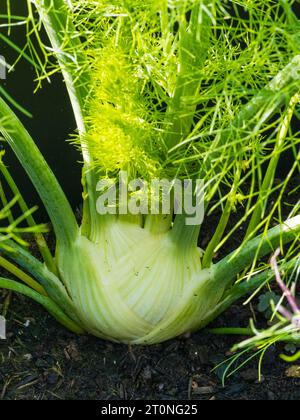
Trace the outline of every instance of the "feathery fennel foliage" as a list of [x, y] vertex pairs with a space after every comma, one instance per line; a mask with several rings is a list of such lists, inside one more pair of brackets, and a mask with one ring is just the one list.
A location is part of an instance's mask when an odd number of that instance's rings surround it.
[[[140, 344], [158, 342], [205, 326], [238, 298], [266, 284], [270, 279], [270, 271], [261, 259], [279, 246], [290, 245], [285, 254], [292, 263], [299, 250], [300, 219], [299, 208], [293, 200], [283, 200], [300, 168], [299, 133], [292, 122], [299, 119], [300, 41], [300, 26], [293, 10], [294, 1], [155, 0], [121, 0], [111, 1], [89, 0], [26, 0], [28, 12], [23, 21], [27, 28], [27, 37], [20, 56], [35, 63], [38, 88], [57, 71], [63, 74], [77, 124], [77, 133], [71, 139], [81, 151], [83, 159], [84, 213], [80, 228], [60, 186], [25, 128], [4, 101], [0, 99], [1, 132], [27, 172], [47, 209], [57, 240], [56, 257], [52, 258], [43, 238], [38, 243], [45, 266], [12, 240], [9, 244], [16, 252], [6, 255], [44, 287], [48, 304], [43, 303], [64, 325], [76, 332], [88, 332], [107, 339]], [[98, 215], [96, 209], [98, 179], [118, 178], [120, 171], [127, 171], [129, 178], [203, 179], [205, 184], [205, 204], [207, 221], [214, 220], [213, 232], [202, 254], [198, 250], [207, 226], [186, 226], [183, 215], [131, 216]], [[285, 152], [292, 156], [289, 172], [283, 181], [275, 179], [278, 165]], [[6, 22], [8, 30], [18, 21], [11, 3]], [[48, 43], [43, 41], [40, 34], [41, 26], [47, 31]], [[0, 287], [13, 288], [12, 283], [0, 280]], [[237, 249], [230, 254], [229, 244], [233, 240]], [[220, 250], [226, 257], [220, 260], [215, 257]]]
[[282, 297], [276, 305], [274, 301], [270, 302], [272, 313], [268, 328], [264, 330], [258, 330], [253, 320], [250, 320], [250, 324], [249, 328], [240, 329], [230, 328], [223, 328], [211, 330], [214, 334], [225, 334], [251, 336], [249, 338], [234, 346], [232, 350], [233, 354], [230, 358], [217, 367], [224, 365], [224, 370], [222, 380], [225, 385], [225, 379], [233, 375], [244, 366], [255, 358], [258, 358], [259, 380], [262, 378], [262, 365], [264, 357], [269, 349], [277, 343], [284, 343], [289, 346], [294, 354], [281, 354], [280, 358], [286, 362], [295, 362], [299, 359], [300, 353], [297, 349], [299, 345], [300, 333], [300, 311], [295, 296], [300, 274], [300, 269], [299, 246], [297, 256], [287, 262], [286, 259], [280, 262], [276, 262], [276, 253], [271, 260], [271, 265], [277, 264], [272, 276], [277, 277], [278, 284], [285, 281], [286, 285], [279, 287], [283, 293]]

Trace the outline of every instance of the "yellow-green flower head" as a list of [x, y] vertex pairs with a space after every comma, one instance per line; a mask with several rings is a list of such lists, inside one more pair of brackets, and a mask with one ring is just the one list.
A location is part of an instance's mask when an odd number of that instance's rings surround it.
[[125, 54], [121, 47], [110, 44], [101, 51], [101, 56], [95, 60], [94, 87], [89, 113], [90, 129], [86, 136], [86, 144], [92, 155], [95, 165], [98, 170], [107, 174], [114, 175], [121, 170], [126, 170], [132, 177], [141, 176], [147, 179], [158, 174], [160, 165], [160, 157], [161, 149], [159, 145], [159, 133], [155, 126], [155, 122], [149, 123], [149, 117], [152, 111], [147, 109], [147, 105], [142, 93], [142, 81], [134, 64], [127, 59]]

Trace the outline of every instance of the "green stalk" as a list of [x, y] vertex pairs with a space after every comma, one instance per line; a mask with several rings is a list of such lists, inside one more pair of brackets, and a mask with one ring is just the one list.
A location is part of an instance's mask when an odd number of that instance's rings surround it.
[[173, 239], [183, 250], [188, 251], [193, 247], [197, 247], [200, 228], [200, 225], [186, 225], [186, 217], [190, 217], [185, 214], [180, 215], [176, 215], [173, 227], [170, 234]]
[[37, 292], [42, 295], [47, 296], [47, 294], [42, 286], [29, 276], [13, 264], [4, 258], [0, 256], [0, 264], [4, 269], [12, 274], [28, 286], [35, 290]]
[[205, 251], [205, 253], [203, 257], [203, 268], [208, 268], [211, 266], [214, 255], [215, 250], [216, 248], [219, 244], [222, 238], [228, 224], [230, 217], [232, 209], [232, 202], [230, 196], [227, 201], [226, 205], [214, 234]]
[[145, 222], [144, 228], [148, 230], [150, 232], [158, 235], [163, 234], [167, 232], [171, 229], [172, 225], [172, 214], [168, 215], [164, 215], [163, 214], [159, 215], [147, 215]]
[[[225, 311], [235, 302], [248, 294], [248, 295], [270, 281], [274, 276], [273, 270], [269, 269], [253, 277], [246, 281], [244, 281], [233, 286], [229, 292], [216, 308], [213, 309], [208, 318], [206, 325], [207, 325], [217, 317]], [[246, 328], [238, 329], [240, 328], [218, 328], [207, 330], [211, 333], [216, 334], [246, 335], [253, 336], [253, 330]], [[299, 257], [296, 257], [284, 264], [283, 268], [286, 273], [293, 270]]]
[[78, 324], [80, 324], [76, 309], [65, 288], [58, 277], [57, 277], [46, 268], [45, 265], [32, 256], [27, 250], [10, 240], [6, 240], [5, 242], [8, 247], [1, 249], [2, 253], [6, 255], [7, 258], [13, 261], [29, 273], [43, 286], [49, 297], [67, 313]]
[[294, 12], [289, 0], [279, 0], [279, 2], [283, 8], [285, 12], [288, 17], [289, 23], [291, 25], [295, 25], [295, 29], [296, 27], [299, 32], [299, 19]]
[[0, 183], [0, 197], [2, 204], [3, 208], [7, 208], [7, 218], [10, 225], [11, 225], [14, 223], [14, 219], [10, 207], [9, 209], [9, 204], [4, 191], [3, 186], [1, 181]]
[[[85, 124], [83, 116], [86, 100], [89, 94], [89, 89], [90, 77], [84, 64], [86, 60], [81, 53], [82, 47], [79, 35], [73, 25], [72, 21], [70, 8], [65, 0], [34, 0], [33, 2], [39, 14], [42, 23], [46, 31], [52, 46], [54, 50], [67, 87], [78, 129], [81, 133], [85, 133]], [[30, 11], [32, 15], [31, 7], [29, 3]]]
[[229, 286], [236, 276], [253, 263], [255, 257], [259, 258], [265, 256], [273, 251], [281, 245], [284, 245], [296, 239], [297, 236], [300, 232], [300, 216], [296, 216], [282, 224], [275, 227], [264, 234], [249, 241], [240, 248], [229, 255], [215, 265], [215, 278], [225, 281]]
[[[86, 100], [90, 93], [89, 89], [90, 83], [90, 76], [85, 65], [85, 58], [81, 53], [82, 46], [79, 35], [73, 25], [70, 8], [68, 4], [65, 0], [35, 0], [33, 3], [37, 9], [50, 41], [57, 58], [62, 73], [66, 84], [73, 110], [79, 132], [82, 137], [86, 133], [86, 128], [84, 118], [84, 113]], [[83, 233], [90, 234], [96, 227], [98, 218], [96, 211], [96, 188], [97, 180], [94, 171], [91, 169], [92, 165], [92, 159], [86, 145], [82, 150], [83, 157], [85, 164], [83, 175], [83, 181], [85, 202], [84, 204]]]
[[232, 328], [228, 327], [230, 328], [218, 328], [208, 329], [207, 332], [211, 333], [209, 334], [220, 335], [229, 335], [248, 336], [252, 336], [254, 335], [253, 330], [252, 330], [249, 328]]
[[50, 298], [43, 296], [35, 291], [26, 286], [20, 284], [14, 281], [1, 277], [0, 280], [0, 288], [20, 293], [32, 299], [43, 306], [54, 318], [68, 329], [73, 332], [77, 334], [84, 334], [84, 330], [68, 317], [66, 315]]
[[289, 108], [283, 122], [278, 134], [276, 144], [275, 144], [273, 157], [271, 159], [263, 182], [261, 186], [257, 204], [254, 212], [251, 218], [245, 237], [248, 238], [254, 232], [264, 216], [264, 214], [267, 204], [267, 198], [269, 197], [273, 184], [277, 166], [280, 159], [282, 150], [284, 146], [285, 142], [290, 126], [291, 121], [294, 114], [295, 107], [299, 102], [299, 94], [295, 94], [291, 99]]
[[[0, 169], [5, 179], [13, 194], [18, 197], [18, 202], [21, 210], [23, 214], [27, 214], [26, 219], [30, 227], [36, 227], [37, 225], [33, 217], [29, 212], [29, 209], [19, 189], [15, 183], [12, 177], [2, 161], [0, 161]], [[42, 233], [36, 233], [34, 236], [40, 252], [49, 270], [56, 274], [57, 274], [57, 268], [46, 241]]]
[[[248, 280], [234, 286], [232, 288], [226, 297], [222, 299], [220, 303], [214, 308], [213, 308], [205, 319], [205, 322], [200, 326], [203, 328], [210, 324], [214, 320], [223, 313], [229, 308], [237, 301], [243, 297], [250, 294], [268, 282], [272, 278], [273, 274], [272, 270], [268, 270], [261, 273]], [[220, 282], [221, 280], [220, 276], [219, 278]]]
[[0, 40], [1, 40], [6, 43], [9, 47], [16, 51], [19, 55], [19, 59], [18, 60], [21, 58], [25, 59], [28, 63], [35, 67], [37, 66], [37, 64], [25, 51], [26, 47], [22, 49], [20, 48], [13, 42], [7, 37], [1, 33], [0, 34]]
[[222, 239], [224, 233], [228, 224], [230, 218], [231, 212], [235, 203], [237, 189], [239, 184], [240, 178], [240, 170], [238, 170], [236, 174], [234, 182], [231, 190], [228, 197], [225, 208], [219, 221], [218, 225], [214, 234], [206, 249], [205, 253], [203, 257], [203, 268], [209, 268], [211, 265], [213, 260], [214, 254], [216, 248], [219, 244]]
[[58, 182], [53, 173], [47, 164], [36, 145], [22, 124], [13, 112], [4, 101], [1, 97], [0, 100], [0, 119], [2, 122], [0, 126], [1, 133], [16, 155], [24, 169], [27, 173], [36, 189], [45, 207], [52, 222], [58, 242], [67, 245], [74, 241], [78, 233], [78, 228], [76, 220], [71, 207]]
[[[169, 151], [171, 149], [189, 134], [192, 126], [196, 108], [196, 102], [193, 98], [198, 94], [200, 87], [199, 77], [197, 77], [197, 73], [201, 71], [205, 63], [210, 45], [210, 38], [212, 29], [211, 18], [203, 8], [208, 6], [213, 2], [210, 0], [200, 0], [193, 8], [191, 14], [190, 22], [188, 25], [185, 12], [182, 13], [179, 32], [180, 42], [179, 52], [180, 56], [180, 70], [177, 77], [175, 91], [170, 103], [167, 113], [166, 121], [169, 126], [168, 133], [166, 137], [166, 144]], [[198, 22], [201, 15], [202, 22]], [[183, 3], [183, 8], [185, 11], [185, 6]]]
[[20, 105], [18, 101], [17, 101], [10, 95], [8, 93], [1, 85], [0, 87], [0, 93], [3, 97], [7, 99], [8, 103], [9, 101], [13, 107], [29, 118], [32, 118], [32, 114], [29, 113], [25, 108]]

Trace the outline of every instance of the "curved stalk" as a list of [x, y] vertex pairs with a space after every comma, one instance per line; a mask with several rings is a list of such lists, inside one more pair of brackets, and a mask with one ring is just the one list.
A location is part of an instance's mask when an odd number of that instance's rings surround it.
[[233, 185], [226, 202], [225, 208], [221, 217], [219, 221], [218, 225], [212, 238], [207, 247], [203, 257], [203, 268], [209, 268], [211, 265], [213, 260], [214, 254], [216, 248], [219, 244], [222, 239], [230, 218], [231, 213], [235, 202], [235, 198], [239, 183], [240, 179], [240, 171], [237, 171]]
[[10, 95], [8, 93], [1, 85], [0, 88], [0, 94], [16, 109], [27, 117], [30, 118], [32, 118], [32, 114], [29, 113], [25, 108], [21, 106], [19, 102], [18, 102]]
[[[290, 107], [293, 107], [299, 92], [300, 64], [300, 55], [296, 55], [291, 61], [282, 71], [277, 74], [267, 86], [247, 103], [233, 120], [230, 124], [228, 128], [223, 130], [221, 134], [216, 136], [215, 140], [211, 144], [211, 151], [206, 159], [203, 163], [203, 168], [199, 176], [204, 178], [207, 168], [211, 168], [213, 160], [217, 160], [218, 147], [221, 151], [223, 146], [236, 133], [243, 128], [251, 130], [255, 120], [256, 116], [261, 114], [262, 110], [265, 110], [266, 104], [269, 104], [269, 108], [264, 112], [260, 119], [260, 125], [273, 116], [285, 102], [290, 101]], [[224, 213], [221, 219], [216, 232], [210, 243], [205, 256], [205, 266], [209, 266], [212, 260], [213, 253], [225, 230], [231, 211], [230, 203], [228, 202]], [[273, 171], [277, 164], [275, 156], [270, 165], [263, 187], [267, 189], [271, 180]], [[248, 237], [261, 213], [261, 207], [258, 207], [252, 217], [246, 237]], [[287, 125], [283, 125], [277, 147], [280, 147], [282, 142], [281, 138]], [[290, 118], [291, 109], [286, 118]]]
[[2, 249], [2, 253], [6, 255], [7, 258], [13, 261], [29, 273], [43, 286], [49, 297], [67, 313], [74, 321], [80, 325], [81, 323], [78, 318], [76, 309], [65, 288], [60, 279], [52, 273], [39, 261], [30, 254], [27, 250], [10, 240], [6, 240], [7, 247]]
[[[77, 126], [80, 135], [83, 136], [86, 131], [86, 127], [84, 119], [84, 112], [86, 99], [89, 95], [90, 83], [90, 76], [85, 65], [85, 58], [81, 54], [82, 47], [79, 35], [73, 25], [70, 10], [70, 4], [64, 0], [34, 0], [32, 2], [37, 9], [50, 41], [54, 52], [56, 56], [67, 87]], [[98, 219], [96, 211], [96, 186], [97, 182], [92, 166], [92, 159], [86, 145], [82, 149], [82, 153], [85, 165], [83, 171], [83, 186], [85, 190], [84, 197], [83, 233], [89, 235], [95, 228], [98, 223]]]
[[47, 294], [42, 286], [29, 276], [13, 264], [4, 258], [0, 256], [0, 264], [5, 270], [9, 272], [15, 276], [20, 280], [40, 294], [46, 296], [47, 296]]
[[2, 205], [3, 209], [7, 209], [6, 211], [7, 219], [9, 223], [9, 225], [12, 225], [14, 222], [14, 218], [12, 214], [12, 212], [9, 206], [9, 201], [8, 201], [5, 193], [3, 187], [2, 182], [0, 182], [0, 198]]
[[[274, 273], [272, 269], [268, 269], [261, 273], [254, 276], [248, 280], [235, 285], [231, 289], [223, 299], [210, 313], [205, 321], [204, 327], [225, 311], [235, 302], [241, 298], [251, 293], [261, 287], [273, 278], [274, 278]], [[214, 329], [208, 331], [217, 334], [223, 334], [232, 332], [236, 331], [236, 335], [253, 335], [253, 330], [248, 331], [248, 329], [242, 329], [238, 332], [239, 329], [228, 329], [222, 328], [220, 329]], [[298, 259], [297, 257], [286, 263], [283, 267], [286, 272], [293, 270]]]
[[271, 279], [273, 274], [271, 270], [267, 270], [267, 271], [259, 274], [249, 280], [250, 281], [245, 281], [237, 285], [233, 286], [231, 291], [208, 315], [204, 323], [200, 326], [203, 328], [210, 324], [214, 320], [228, 309], [237, 301], [243, 297], [253, 292], [260, 287], [267, 283], [269, 279]]
[[74, 241], [78, 233], [78, 228], [76, 220], [71, 207], [57, 180], [33, 140], [20, 121], [1, 97], [0, 100], [0, 131], [5, 139], [13, 150], [24, 169], [27, 173], [36, 189], [47, 211], [53, 225], [57, 239], [59, 244], [69, 244]]
[[187, 215], [183, 214], [184, 215], [176, 215], [173, 227], [170, 233], [171, 238], [172, 236], [173, 241], [177, 243], [179, 247], [183, 250], [188, 251], [194, 247], [197, 247], [200, 229], [201, 225], [192, 225], [188, 226], [186, 223], [186, 219]]
[[62, 311], [60, 307], [55, 304], [50, 298], [43, 296], [35, 291], [26, 286], [20, 284], [14, 281], [1, 277], [0, 278], [0, 288], [1, 288], [20, 293], [32, 299], [43, 306], [55, 319], [71, 331], [77, 334], [84, 334], [84, 330], [80, 327], [73, 321]]
[[300, 215], [287, 221], [281, 225], [276, 226], [263, 235], [249, 241], [239, 249], [229, 255], [217, 264], [215, 266], [215, 277], [222, 279], [229, 285], [235, 278], [235, 277], [250, 265], [256, 257], [263, 257], [281, 245], [283, 245], [293, 241], [300, 232]]

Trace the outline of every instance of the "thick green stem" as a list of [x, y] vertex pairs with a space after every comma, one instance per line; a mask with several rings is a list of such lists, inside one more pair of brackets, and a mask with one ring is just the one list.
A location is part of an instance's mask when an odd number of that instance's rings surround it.
[[232, 209], [232, 204], [230, 200], [231, 199], [228, 199], [226, 205], [219, 222], [212, 239], [211, 240], [206, 249], [203, 258], [203, 268], [208, 268], [211, 266], [214, 255], [215, 250], [216, 248], [219, 244], [222, 238], [225, 231], [230, 218], [231, 213]]
[[229, 308], [237, 301], [243, 297], [250, 294], [256, 290], [260, 287], [267, 283], [268, 280], [272, 278], [273, 274], [272, 270], [268, 270], [259, 274], [247, 281], [245, 281], [232, 287], [232, 288], [225, 298], [213, 309], [210, 311], [205, 319], [204, 323], [201, 324], [201, 328], [203, 328], [210, 324], [215, 319]]
[[180, 247], [184, 250], [189, 250], [190, 248], [197, 247], [200, 228], [200, 225], [187, 225], [186, 221], [187, 215], [183, 214], [181, 215], [177, 215], [175, 219], [174, 225], [170, 233], [172, 238], [178, 245]]
[[218, 328], [208, 329], [207, 332], [208, 332], [215, 335], [231, 335], [246, 336], [250, 336], [254, 335], [253, 330], [252, 330], [249, 328], [237, 328], [231, 327], [233, 328], [227, 327], [229, 328]]
[[215, 275], [216, 279], [222, 279], [229, 285], [236, 277], [240, 273], [245, 269], [252, 264], [255, 258], [263, 257], [272, 252], [281, 245], [286, 244], [296, 239], [300, 232], [300, 216], [297, 216], [276, 227], [263, 234], [263, 235], [249, 241], [239, 249], [235, 251], [218, 263], [215, 267]]
[[144, 228], [148, 230], [150, 232], [158, 235], [163, 234], [167, 232], [171, 229], [172, 225], [172, 214], [168, 215], [160, 214], [162, 215], [147, 215], [145, 222]]
[[73, 321], [62, 311], [60, 307], [55, 304], [50, 298], [43, 296], [30, 288], [11, 280], [0, 277], [0, 288], [1, 288], [20, 293], [32, 299], [42, 305], [54, 318], [68, 329], [73, 332], [77, 334], [83, 334], [84, 330]]
[[7, 271], [12, 274], [28, 286], [30, 287], [40, 294], [47, 296], [47, 294], [42, 286], [16, 266], [4, 258], [0, 256], [0, 265]]
[[45, 265], [32, 256], [27, 250], [10, 240], [5, 240], [6, 247], [1, 250], [3, 254], [5, 254], [7, 258], [13, 261], [29, 273], [43, 286], [49, 297], [67, 313], [76, 323], [80, 324], [76, 309], [65, 288], [58, 277], [57, 277], [46, 268]]
[[[89, 69], [86, 64], [86, 60], [82, 52], [82, 47], [80, 37], [75, 28], [72, 21], [72, 13], [68, 2], [64, 0], [34, 0], [33, 3], [37, 9], [59, 63], [66, 84], [80, 136], [84, 136], [86, 132], [86, 126], [84, 118], [85, 105], [90, 93], [90, 80]], [[92, 168], [92, 158], [87, 147], [83, 146], [82, 152], [85, 165], [83, 175], [84, 199], [83, 232], [88, 235], [97, 228], [98, 219], [96, 209], [96, 187], [97, 181], [96, 176]]]
[[72, 105], [78, 129], [81, 133], [85, 133], [85, 125], [83, 115], [86, 100], [89, 94], [89, 87], [90, 77], [85, 65], [85, 60], [81, 53], [82, 49], [80, 38], [72, 22], [70, 9], [65, 0], [33, 0], [32, 2], [35, 6], [39, 14], [42, 23], [46, 31], [60, 66], [68, 91]]
[[169, 126], [166, 138], [166, 144], [169, 151], [171, 149], [189, 134], [194, 119], [197, 103], [194, 97], [198, 94], [200, 87], [200, 79], [197, 75], [203, 67], [207, 58], [208, 50], [210, 46], [210, 39], [212, 28], [211, 17], [208, 15], [206, 10], [212, 2], [211, 0], [200, 0], [193, 8], [191, 13], [190, 22], [187, 21], [184, 1], [182, 4], [183, 10], [179, 24], [180, 28], [179, 32], [180, 42], [179, 55], [180, 65], [174, 94], [172, 98], [167, 112], [166, 121]]
[[78, 233], [78, 228], [76, 220], [71, 207], [56, 178], [41, 154], [33, 140], [20, 121], [4, 101], [0, 97], [0, 131], [16, 155], [24, 169], [27, 173], [36, 189], [45, 207], [52, 222], [56, 235], [57, 239], [60, 244], [69, 244], [74, 241]]

